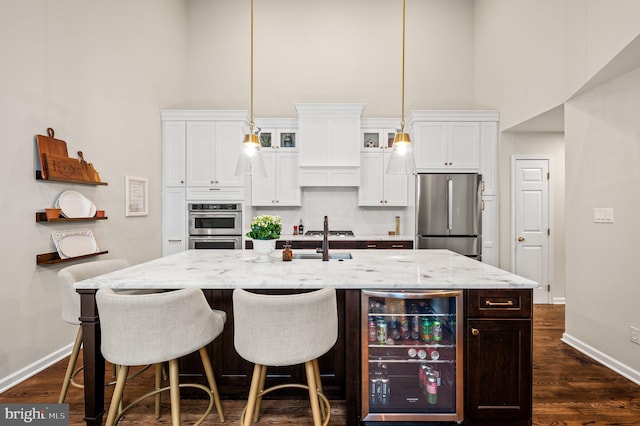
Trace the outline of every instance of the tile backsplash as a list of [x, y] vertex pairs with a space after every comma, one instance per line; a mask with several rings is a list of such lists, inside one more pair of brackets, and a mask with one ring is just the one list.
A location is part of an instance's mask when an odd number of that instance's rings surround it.
[[326, 188], [304, 188], [302, 192], [302, 207], [256, 207], [246, 206], [247, 222], [249, 224], [253, 216], [264, 214], [272, 214], [281, 216], [283, 224], [283, 234], [292, 234], [294, 225], [298, 225], [302, 217], [305, 230], [323, 230], [323, 217], [327, 215], [329, 219], [329, 229], [334, 230], [352, 230], [356, 236], [361, 235], [387, 235], [389, 231], [395, 230], [395, 217], [400, 215], [401, 235], [410, 237], [414, 231], [414, 208], [413, 204], [407, 207], [358, 207], [358, 188], [340, 187]]

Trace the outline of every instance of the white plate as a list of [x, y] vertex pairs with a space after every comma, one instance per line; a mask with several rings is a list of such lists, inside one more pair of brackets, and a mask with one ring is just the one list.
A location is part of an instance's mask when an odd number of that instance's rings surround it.
[[[72, 190], [68, 190], [61, 193], [55, 203], [61, 210], [62, 216], [69, 218], [81, 218], [92, 217], [95, 213], [95, 205], [93, 205], [92, 201], [82, 195], [78, 192]], [[92, 212], [92, 205], [93, 207], [93, 215]]]
[[97, 243], [91, 230], [87, 229], [78, 229], [76, 230], [58, 231], [52, 232], [52, 238], [61, 259], [80, 256], [95, 253], [99, 251]]

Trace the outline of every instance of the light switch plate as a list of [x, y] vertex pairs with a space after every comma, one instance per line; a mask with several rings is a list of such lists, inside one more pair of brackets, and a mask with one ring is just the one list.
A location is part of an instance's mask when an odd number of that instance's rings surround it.
[[614, 223], [614, 208], [594, 208], [594, 223]]

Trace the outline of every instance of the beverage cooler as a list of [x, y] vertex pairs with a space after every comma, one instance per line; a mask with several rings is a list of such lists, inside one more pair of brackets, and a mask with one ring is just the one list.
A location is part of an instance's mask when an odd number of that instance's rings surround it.
[[463, 400], [462, 291], [375, 291], [363, 290], [361, 295], [362, 313], [361, 323], [362, 361], [362, 405], [361, 420], [367, 422], [463, 422]]

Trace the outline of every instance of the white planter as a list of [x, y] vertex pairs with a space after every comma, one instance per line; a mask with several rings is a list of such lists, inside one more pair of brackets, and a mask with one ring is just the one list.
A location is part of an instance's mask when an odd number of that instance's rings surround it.
[[258, 255], [258, 261], [263, 262], [267, 262], [271, 260], [270, 255], [275, 249], [276, 241], [275, 239], [265, 240], [261, 240], [253, 239], [253, 249]]

